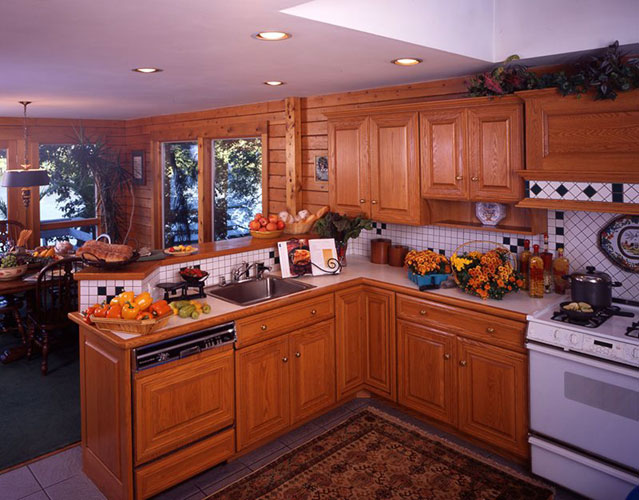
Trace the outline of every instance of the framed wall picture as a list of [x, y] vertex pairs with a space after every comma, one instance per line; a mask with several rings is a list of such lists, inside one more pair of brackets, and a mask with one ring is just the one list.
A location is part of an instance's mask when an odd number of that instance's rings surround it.
[[319, 182], [327, 182], [329, 174], [328, 171], [328, 160], [327, 156], [315, 156], [315, 180]]
[[132, 171], [133, 179], [134, 184], [141, 185], [145, 185], [146, 180], [145, 177], [144, 152], [145, 151], [140, 150], [132, 151], [131, 156]]
[[337, 267], [337, 255], [335, 241], [333, 238], [328, 238], [324, 239], [313, 239], [309, 241], [310, 252], [310, 256], [312, 264], [312, 273], [314, 276], [326, 274], [335, 274]]

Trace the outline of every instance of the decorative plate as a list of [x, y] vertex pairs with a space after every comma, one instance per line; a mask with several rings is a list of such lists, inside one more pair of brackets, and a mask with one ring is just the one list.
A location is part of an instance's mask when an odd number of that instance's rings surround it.
[[504, 204], [489, 202], [478, 202], [476, 205], [476, 217], [484, 226], [496, 226], [506, 215], [506, 210]]
[[166, 249], [165, 248], [164, 253], [171, 256], [186, 256], [191, 255], [197, 252], [199, 248], [193, 248], [192, 250], [188, 251], [170, 251], [170, 249]]
[[622, 269], [630, 272], [639, 273], [639, 216], [635, 215], [622, 215], [610, 221], [599, 233], [599, 247], [609, 260]]

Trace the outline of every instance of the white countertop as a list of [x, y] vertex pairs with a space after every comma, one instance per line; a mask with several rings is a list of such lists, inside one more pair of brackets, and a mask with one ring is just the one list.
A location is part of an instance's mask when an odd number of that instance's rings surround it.
[[[348, 255], [348, 265], [343, 268], [341, 273], [336, 275], [306, 276], [295, 279], [314, 285], [317, 289], [343, 283], [360, 278], [365, 278], [418, 291], [418, 286], [408, 279], [406, 269], [371, 263], [367, 257]], [[546, 296], [542, 299], [534, 299], [529, 297], [527, 292], [523, 291], [507, 294], [502, 300], [482, 299], [465, 293], [456, 288], [432, 290], [428, 294], [440, 295], [528, 315], [565, 300], [564, 296], [553, 294]], [[208, 304], [211, 308], [211, 314], [201, 316], [202, 320], [213, 316], [229, 314], [253, 306], [241, 306], [208, 296], [199, 300]], [[198, 322], [173, 316], [165, 328], [171, 328], [184, 325], [187, 321], [194, 325]], [[134, 338], [136, 334], [116, 333], [123, 339]], [[294, 294], [301, 297], [308, 291], [304, 291]]]

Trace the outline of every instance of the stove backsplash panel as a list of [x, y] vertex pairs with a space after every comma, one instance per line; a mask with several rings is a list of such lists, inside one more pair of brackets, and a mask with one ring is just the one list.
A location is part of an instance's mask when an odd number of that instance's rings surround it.
[[[622, 282], [622, 287], [613, 289], [613, 296], [629, 299], [639, 300], [639, 274], [625, 271], [613, 264], [600, 250], [597, 243], [598, 232], [611, 220], [619, 215], [613, 214], [589, 212], [548, 210], [548, 223], [549, 247], [554, 254], [557, 248], [564, 247], [566, 256], [570, 259], [571, 270], [584, 270], [587, 265], [595, 266], [598, 270], [608, 272], [613, 280]], [[390, 238], [394, 244], [401, 244], [420, 250], [427, 248], [449, 256], [463, 243], [471, 241], [488, 241], [504, 245], [516, 254], [523, 248], [525, 238], [531, 240], [531, 245], [537, 243], [543, 246], [543, 235], [530, 236], [518, 234], [450, 228], [435, 226], [422, 226], [418, 227], [375, 222], [372, 230], [362, 232], [359, 238], [349, 243], [348, 253], [359, 255], [370, 256], [370, 240], [376, 238]]]

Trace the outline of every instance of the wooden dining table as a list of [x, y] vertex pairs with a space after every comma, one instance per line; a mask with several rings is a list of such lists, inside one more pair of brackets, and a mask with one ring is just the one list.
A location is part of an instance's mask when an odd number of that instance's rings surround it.
[[[0, 296], [9, 298], [11, 296], [19, 293], [23, 293], [27, 294], [27, 302], [29, 299], [28, 294], [36, 289], [36, 280], [28, 278], [33, 276], [38, 273], [31, 272], [17, 279], [6, 281], [0, 281]], [[25, 332], [22, 338], [22, 343], [9, 347], [0, 352], [0, 361], [4, 364], [23, 358], [27, 352], [27, 342], [26, 329], [24, 329]]]

